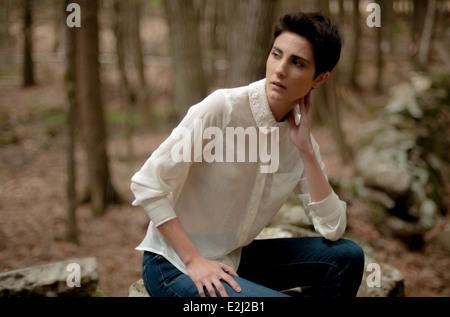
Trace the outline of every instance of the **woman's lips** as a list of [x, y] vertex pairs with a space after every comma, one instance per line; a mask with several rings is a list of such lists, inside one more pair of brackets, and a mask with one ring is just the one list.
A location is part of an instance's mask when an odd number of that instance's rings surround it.
[[279, 82], [275, 81], [272, 81], [271, 84], [276, 87], [282, 88], [283, 89], [287, 89], [286, 87]]

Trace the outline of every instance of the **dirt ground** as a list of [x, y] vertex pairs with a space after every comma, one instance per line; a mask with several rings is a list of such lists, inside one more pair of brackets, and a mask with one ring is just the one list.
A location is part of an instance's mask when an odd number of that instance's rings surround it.
[[[129, 203], [110, 207], [107, 214], [100, 218], [93, 218], [87, 205], [80, 206], [77, 211], [80, 245], [75, 245], [62, 240], [65, 230], [66, 208], [66, 170], [65, 135], [58, 120], [58, 116], [52, 116], [53, 109], [61, 109], [64, 99], [62, 84], [50, 84], [22, 90], [15, 82], [1, 80], [0, 85], [0, 111], [8, 114], [9, 130], [14, 132], [18, 142], [0, 146], [0, 272], [58, 261], [87, 257], [96, 257], [99, 276], [99, 287], [113, 297], [128, 296], [129, 286], [140, 277], [140, 266], [141, 254], [134, 249], [144, 236], [148, 221], [147, 217], [141, 209], [131, 206], [132, 197], [129, 187], [131, 177], [166, 135], [138, 134], [132, 139], [135, 159], [131, 164], [126, 161], [127, 151], [126, 142], [117, 131], [111, 134], [109, 149], [113, 181], [119, 191]], [[424, 248], [411, 252], [402, 242], [381, 236], [356, 208], [350, 206], [348, 211], [349, 217], [348, 231], [374, 246], [379, 259], [397, 267], [405, 278], [406, 296], [450, 296], [450, 254], [431, 242], [435, 232], [430, 232]], [[343, 166], [329, 132], [319, 128], [315, 136], [321, 147], [328, 174], [337, 177], [345, 177], [352, 173], [351, 162]], [[80, 194], [86, 184], [84, 164], [85, 156], [79, 146], [77, 152], [77, 188]], [[346, 133], [351, 133], [353, 121], [350, 117], [345, 122]], [[0, 133], [6, 134], [8, 130], [2, 129]]]

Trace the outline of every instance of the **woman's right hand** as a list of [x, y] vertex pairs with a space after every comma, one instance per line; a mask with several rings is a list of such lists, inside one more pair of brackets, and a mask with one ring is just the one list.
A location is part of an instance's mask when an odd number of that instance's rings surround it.
[[205, 287], [211, 297], [217, 297], [215, 289], [219, 292], [220, 296], [225, 297], [229, 297], [221, 281], [228, 283], [236, 292], [241, 292], [241, 288], [232, 276], [238, 276], [234, 269], [229, 266], [222, 263], [208, 260], [200, 256], [185, 264], [186, 265], [189, 275], [195, 284], [201, 297], [205, 297]]
[[195, 284], [201, 297], [206, 297], [205, 287], [211, 297], [217, 297], [214, 286], [222, 297], [229, 297], [222, 284], [221, 280], [227, 283], [237, 292], [241, 292], [241, 288], [233, 278], [238, 276], [234, 269], [222, 263], [208, 260], [202, 256], [182, 227], [177, 217], [158, 226], [158, 229], [180, 257], [186, 266], [190, 277]]

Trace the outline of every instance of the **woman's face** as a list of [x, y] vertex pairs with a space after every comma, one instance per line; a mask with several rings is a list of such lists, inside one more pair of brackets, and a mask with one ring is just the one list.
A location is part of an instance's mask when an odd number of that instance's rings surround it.
[[276, 38], [270, 54], [267, 60], [266, 69], [266, 91], [270, 107], [277, 121], [280, 121], [287, 113], [293, 109], [294, 105], [312, 89], [320, 86], [329, 77], [329, 72], [321, 74], [314, 79], [315, 71], [315, 63], [313, 53], [313, 48], [309, 40], [295, 33], [291, 32], [285, 31]]

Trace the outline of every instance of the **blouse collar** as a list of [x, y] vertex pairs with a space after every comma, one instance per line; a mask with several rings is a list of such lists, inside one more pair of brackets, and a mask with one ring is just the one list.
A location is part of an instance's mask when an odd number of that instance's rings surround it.
[[266, 128], [277, 127], [281, 128], [289, 126], [286, 120], [282, 122], [277, 122], [270, 108], [267, 97], [265, 86], [266, 79], [264, 78], [249, 85], [249, 101], [251, 110], [258, 127]]

